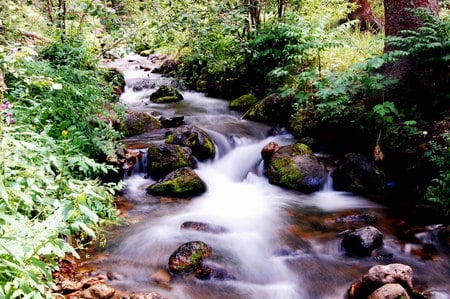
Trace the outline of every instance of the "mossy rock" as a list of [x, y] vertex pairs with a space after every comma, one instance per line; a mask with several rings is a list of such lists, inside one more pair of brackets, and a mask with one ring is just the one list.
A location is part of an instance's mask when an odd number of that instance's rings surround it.
[[124, 122], [120, 124], [120, 132], [126, 137], [137, 135], [153, 131], [154, 130], [162, 128], [162, 126], [159, 120], [152, 116], [142, 112], [127, 112], [126, 118]]
[[334, 190], [345, 191], [361, 194], [372, 194], [384, 191], [385, 183], [385, 175], [375, 164], [375, 162], [368, 159], [363, 155], [358, 153], [348, 153], [340, 162], [332, 173], [333, 183]]
[[193, 158], [191, 149], [177, 145], [171, 144], [151, 144], [148, 149], [147, 154], [147, 174], [155, 179], [159, 179], [165, 176], [171, 172], [177, 169], [184, 167], [195, 167], [195, 162]]
[[183, 167], [174, 171], [170, 173], [162, 179], [155, 183], [151, 185], [147, 188], [147, 192], [152, 195], [164, 196], [183, 197], [190, 197], [202, 194], [206, 191], [206, 186], [205, 184], [192, 168], [187, 167]]
[[253, 105], [244, 113], [243, 118], [249, 120], [266, 123], [271, 125], [282, 124], [286, 124], [290, 118], [285, 116], [292, 115], [292, 104], [290, 100], [281, 99], [277, 94], [273, 94], [264, 98]]
[[270, 183], [302, 192], [308, 193], [319, 190], [323, 186], [326, 177], [325, 168], [313, 154], [310, 148], [306, 145], [299, 143], [280, 147], [266, 162], [266, 174]]
[[249, 108], [258, 102], [258, 100], [254, 95], [250, 94], [245, 94], [247, 95], [243, 95], [230, 102], [230, 108], [235, 110], [244, 111], [248, 110]]
[[211, 255], [212, 249], [208, 245], [201, 241], [192, 241], [182, 245], [176, 250], [172, 253], [169, 259], [168, 265], [170, 272], [177, 274], [184, 273], [190, 273], [194, 271], [200, 267], [203, 260]]
[[150, 99], [152, 101], [156, 103], [170, 103], [177, 102], [183, 100], [183, 97], [179, 91], [171, 86], [163, 85], [158, 88], [155, 92], [151, 94]]
[[192, 149], [193, 154], [198, 160], [202, 161], [214, 158], [216, 153], [215, 146], [212, 140], [208, 135], [208, 134], [198, 127], [189, 125], [190, 126], [184, 126], [177, 128], [170, 133], [166, 137], [165, 142], [169, 144], [175, 144], [188, 147]]

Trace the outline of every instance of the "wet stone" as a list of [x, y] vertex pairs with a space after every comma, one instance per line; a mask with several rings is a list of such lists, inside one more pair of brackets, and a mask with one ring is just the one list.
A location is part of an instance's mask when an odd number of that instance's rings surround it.
[[357, 256], [366, 256], [370, 255], [373, 250], [383, 245], [383, 236], [379, 230], [372, 226], [367, 226], [353, 231], [345, 235], [342, 240], [341, 244], [347, 254]]
[[227, 232], [227, 229], [223, 227], [218, 225], [200, 222], [191, 221], [187, 221], [183, 223], [182, 223], [180, 227], [180, 229], [185, 230], [190, 230], [201, 231], [206, 232], [220, 234], [218, 233], [223, 233]]
[[180, 246], [177, 250], [173, 252], [169, 259], [168, 265], [170, 272], [177, 274], [184, 273], [190, 273], [194, 271], [199, 268], [203, 260], [211, 255], [212, 249], [208, 245], [201, 241], [191, 241]]

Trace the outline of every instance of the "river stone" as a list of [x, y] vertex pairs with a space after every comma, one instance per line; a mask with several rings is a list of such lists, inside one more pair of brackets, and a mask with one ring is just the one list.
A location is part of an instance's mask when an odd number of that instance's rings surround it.
[[200, 231], [212, 233], [222, 233], [227, 232], [227, 229], [223, 227], [218, 225], [200, 222], [191, 221], [187, 221], [183, 223], [182, 223], [180, 227], [180, 229], [182, 229]]
[[335, 190], [342, 191], [347, 191], [362, 194], [378, 193], [384, 190], [385, 182], [385, 177], [382, 171], [376, 167], [374, 161], [371, 161], [361, 154], [357, 153], [348, 153], [338, 165], [331, 175], [333, 179], [333, 186]]
[[183, 125], [184, 121], [184, 116], [179, 116], [175, 115], [175, 116], [168, 117], [164, 116], [161, 116], [159, 120], [164, 128], [174, 128]]
[[206, 191], [206, 186], [205, 184], [192, 168], [186, 167], [182, 167], [184, 168], [177, 169], [155, 183], [151, 185], [147, 188], [147, 192], [152, 195], [166, 196], [181, 197], [189, 197], [199, 195]]
[[379, 288], [374, 291], [371, 295], [366, 298], [368, 299], [410, 299], [410, 298], [406, 290], [399, 284], [393, 283], [388, 283], [390, 284], [386, 284]]
[[127, 111], [126, 118], [124, 122], [120, 124], [120, 132], [126, 137], [143, 134], [154, 130], [162, 128], [162, 126], [159, 120], [152, 116], [142, 112], [135, 112]]
[[179, 91], [171, 86], [163, 85], [158, 88], [155, 92], [150, 95], [150, 100], [155, 103], [168, 103], [177, 102], [183, 100], [183, 97]]
[[192, 241], [182, 245], [175, 251], [171, 255], [169, 259], [168, 265], [170, 272], [177, 274], [184, 273], [190, 273], [198, 269], [204, 259], [210, 256], [212, 252], [212, 250], [208, 245], [201, 241]]
[[243, 95], [230, 102], [230, 108], [235, 110], [244, 111], [248, 110], [250, 107], [258, 102], [258, 100], [254, 95], [250, 94], [247, 94]]
[[385, 284], [394, 283], [399, 284], [407, 290], [410, 291], [413, 289], [413, 285], [412, 281], [413, 277], [413, 271], [410, 266], [398, 263], [383, 265], [377, 265], [370, 268], [367, 274], [363, 278], [363, 284], [376, 285], [377, 287]]
[[324, 183], [326, 177], [325, 168], [313, 154], [310, 148], [303, 144], [297, 143], [295, 144], [280, 147], [268, 160], [265, 166], [265, 171], [270, 183], [302, 192], [308, 193], [319, 190]]
[[181, 146], [185, 146], [191, 148], [193, 154], [198, 160], [202, 161], [214, 158], [216, 152], [214, 143], [205, 131], [195, 126], [189, 125], [178, 128], [174, 130], [166, 136], [165, 142], [171, 144], [176, 144]]
[[366, 256], [370, 255], [373, 250], [379, 247], [383, 244], [383, 236], [379, 230], [372, 226], [367, 226], [355, 230], [345, 235], [342, 240], [341, 245], [349, 255], [362, 256]]
[[104, 284], [96, 284], [83, 291], [83, 298], [90, 299], [108, 299], [113, 298], [114, 295], [116, 291], [112, 288]]
[[152, 144], [148, 147], [147, 156], [147, 174], [155, 179], [159, 179], [163, 177], [173, 171], [180, 168], [185, 167], [195, 167], [195, 162], [193, 158], [191, 149], [172, 144]]

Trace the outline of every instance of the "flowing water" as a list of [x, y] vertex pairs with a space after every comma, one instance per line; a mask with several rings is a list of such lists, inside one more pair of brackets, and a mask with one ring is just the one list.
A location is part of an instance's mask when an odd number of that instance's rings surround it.
[[[127, 187], [121, 199], [131, 207], [125, 212], [129, 223], [110, 230], [107, 246], [89, 261], [98, 273], [107, 275], [109, 284], [125, 291], [145, 292], [154, 290], [168, 298], [180, 299], [223, 298], [344, 298], [347, 288], [373, 265], [399, 262], [413, 267], [415, 288], [429, 292], [435, 298], [449, 298], [450, 290], [449, 280], [450, 268], [448, 250], [435, 241], [434, 227], [425, 228], [407, 233], [403, 230], [408, 226], [384, 207], [367, 199], [346, 193], [332, 191], [329, 183], [322, 191], [307, 195], [269, 184], [263, 174], [260, 150], [272, 140], [282, 145], [293, 143], [294, 139], [282, 130], [275, 130], [265, 125], [241, 119], [241, 114], [228, 110], [228, 102], [192, 92], [183, 92], [185, 99], [178, 103], [161, 105], [150, 102], [147, 97], [154, 91], [154, 82], [170, 81], [136, 67], [138, 63], [128, 62], [126, 66], [127, 87], [121, 99], [130, 109], [165, 115], [185, 115], [185, 122], [197, 125], [206, 131], [214, 140], [218, 153], [214, 160], [199, 163], [196, 171], [207, 185], [207, 193], [189, 200], [152, 197], [144, 189], [154, 181], [141, 171], [146, 167], [138, 165], [126, 175]], [[166, 270], [169, 257], [180, 245], [190, 241], [202, 241], [211, 246], [213, 254], [204, 262], [224, 271], [229, 279], [200, 280], [190, 275], [174, 277], [168, 284], [159, 282], [155, 273]], [[384, 247], [374, 256], [363, 258], [347, 257], [340, 247], [341, 233], [348, 229], [368, 224], [375, 225], [384, 235]], [[187, 221], [196, 221], [222, 226], [227, 231], [218, 233], [180, 229], [180, 225]], [[125, 140], [126, 144], [144, 144], [160, 140], [164, 134], [163, 130], [150, 136], [139, 136]], [[145, 82], [143, 89], [134, 87], [135, 82]], [[433, 250], [429, 255], [424, 253], [431, 243]]]

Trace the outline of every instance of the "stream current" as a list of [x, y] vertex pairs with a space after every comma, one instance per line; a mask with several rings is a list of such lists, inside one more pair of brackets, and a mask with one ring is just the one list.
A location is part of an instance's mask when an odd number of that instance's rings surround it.
[[[155, 181], [145, 176], [145, 158], [125, 176], [127, 186], [120, 200], [129, 207], [125, 214], [128, 224], [111, 228], [106, 247], [99, 249], [89, 262], [94, 266], [94, 272], [108, 277], [108, 284], [125, 291], [142, 292], [155, 291], [167, 298], [179, 299], [226, 298], [276, 298], [280, 299], [315, 298], [344, 298], [348, 288], [373, 266], [379, 264], [404, 263], [413, 267], [415, 288], [428, 292], [435, 298], [450, 298], [450, 267], [448, 250], [436, 242], [434, 227], [426, 227], [408, 235], [404, 231], [405, 221], [397, 218], [385, 207], [364, 198], [347, 193], [333, 191], [328, 183], [323, 190], [308, 195], [270, 185], [262, 170], [261, 149], [272, 140], [283, 146], [296, 141], [282, 130], [275, 130], [265, 125], [241, 119], [241, 113], [229, 110], [227, 101], [207, 97], [201, 93], [183, 92], [184, 100], [174, 104], [154, 104], [147, 99], [159, 84], [170, 84], [170, 80], [142, 69], [142, 57], [122, 62], [127, 85], [120, 99], [131, 110], [168, 116], [183, 115], [186, 122], [204, 129], [214, 140], [217, 150], [216, 159], [199, 163], [196, 171], [207, 185], [207, 192], [189, 200], [182, 200], [155, 197], [147, 194], [145, 188]], [[179, 246], [190, 241], [202, 241], [212, 247], [212, 255], [204, 262], [224, 270], [232, 279], [199, 280], [191, 275], [173, 277], [167, 285], [154, 278], [156, 273], [166, 272], [169, 257]], [[361, 219], [375, 226], [384, 234], [384, 247], [374, 256], [359, 258], [346, 256], [340, 247], [341, 235], [345, 230], [362, 226]], [[162, 141], [164, 129], [154, 133], [130, 138], [124, 142], [145, 154], [145, 144]], [[223, 226], [227, 232], [217, 233], [180, 229], [180, 225], [188, 220]], [[424, 256], [423, 251], [431, 243], [433, 247], [433, 254]], [[137, 82], [146, 82], [145, 88], [135, 88]]]

